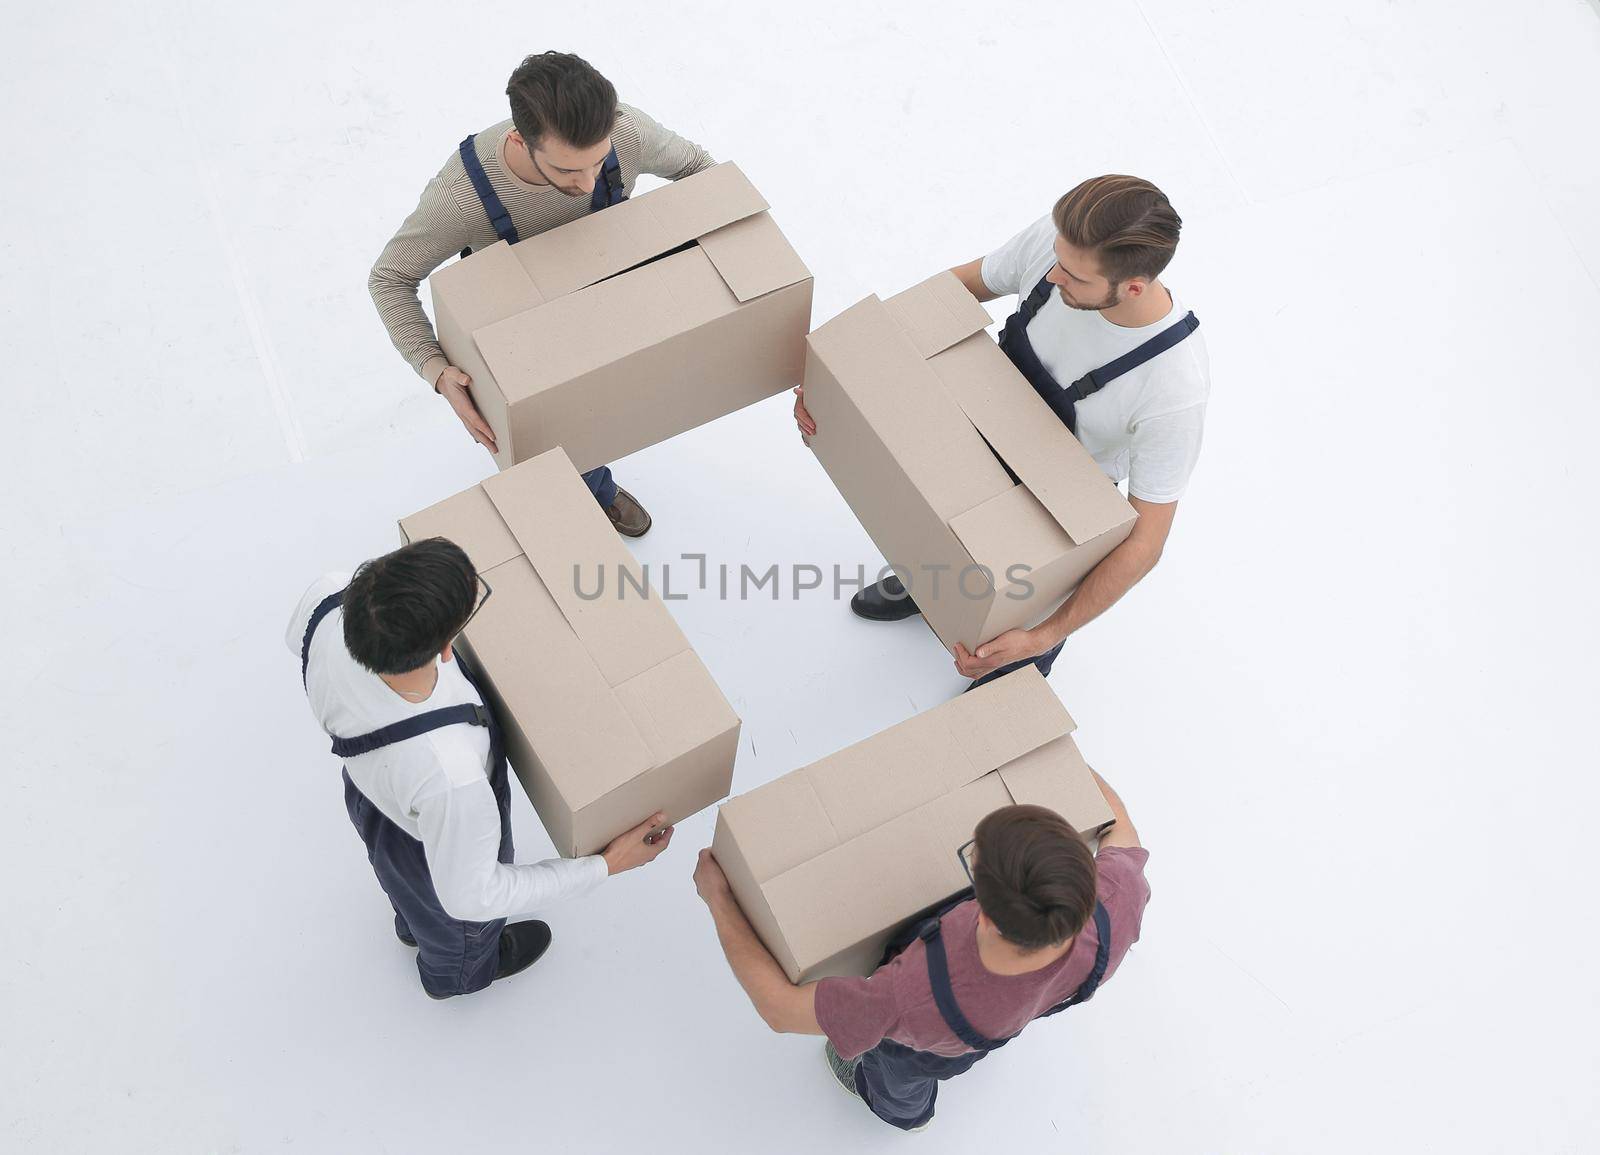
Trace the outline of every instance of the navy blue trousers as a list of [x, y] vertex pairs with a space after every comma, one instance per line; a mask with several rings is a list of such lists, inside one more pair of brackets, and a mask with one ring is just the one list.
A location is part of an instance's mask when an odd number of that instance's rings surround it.
[[876, 1116], [894, 1126], [906, 1130], [922, 1126], [934, 1116], [939, 1081], [962, 1074], [983, 1057], [986, 1052], [972, 1052], [953, 1058], [913, 1050], [886, 1038], [876, 1047], [862, 1056], [855, 1073], [856, 1090]]
[[[499, 959], [499, 938], [506, 921], [469, 922], [452, 918], [440, 904], [429, 872], [422, 843], [393, 823], [355, 787], [347, 772], [343, 774], [347, 811], [367, 849], [369, 861], [395, 912], [395, 931], [417, 941], [417, 967], [423, 988], [433, 997], [446, 997], [479, 991], [493, 982]], [[506, 766], [502, 758], [489, 778], [501, 813], [500, 863], [510, 863], [513, 859]]]
[[1023, 660], [1000, 667], [973, 681], [967, 689], [975, 688], [1031, 664], [1037, 666], [1042, 676], [1048, 676], [1056, 659], [1064, 648], [1064, 640], [1050, 650], [1036, 657]]
[[583, 479], [602, 508], [607, 509], [616, 501], [617, 487], [608, 466], [601, 466], [582, 474]]

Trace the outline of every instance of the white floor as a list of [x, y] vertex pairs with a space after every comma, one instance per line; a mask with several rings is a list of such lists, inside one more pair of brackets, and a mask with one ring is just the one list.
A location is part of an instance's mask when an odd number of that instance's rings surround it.
[[[5, 812], [0, 840], [0, 1150], [52, 1152], [773, 1151], [1393, 1152], [1588, 1152], [1600, 1149], [1594, 918], [1595, 515], [1600, 251], [1600, 18], [1587, 0], [1254, 0], [810, 5], [782, 17], [760, 5], [194, 4], [155, 2], [8, 9], [0, 181], [1, 521], [6, 527]], [[368, 264], [456, 140], [504, 114], [503, 80], [523, 51], [582, 50], [633, 102], [746, 169], [817, 276], [817, 320], [993, 247], [1084, 175], [1135, 171], [1167, 189], [1188, 226], [1170, 277], [1202, 316], [1216, 378], [1206, 453], [1162, 566], [1120, 607], [1072, 640], [1052, 680], [1154, 850], [1145, 938], [1095, 1003], [1038, 1029], [946, 1089], [933, 1131], [904, 1141], [831, 1087], [815, 1042], [769, 1035], [728, 975], [688, 875], [713, 816], [688, 821], [664, 860], [550, 916], [558, 944], [537, 970], [473, 998], [437, 1005], [422, 996], [340, 803], [338, 770], [308, 716], [281, 630], [311, 577], [393, 547], [396, 518], [481, 478], [490, 465], [390, 349], [364, 290]], [[948, 697], [961, 684], [927, 630], [859, 624], [828, 596], [732, 604], [701, 594], [674, 608], [745, 722], [735, 788], [745, 790]], [[657, 518], [642, 559], [877, 565], [877, 554], [773, 400], [619, 464]], [[521, 856], [549, 853], [537, 818], [519, 802]]]

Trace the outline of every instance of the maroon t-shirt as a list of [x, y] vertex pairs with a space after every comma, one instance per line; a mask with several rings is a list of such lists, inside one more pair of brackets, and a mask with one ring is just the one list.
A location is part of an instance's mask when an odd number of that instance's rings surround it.
[[[971, 1050], [948, 1029], [934, 1001], [926, 966], [925, 945], [920, 939], [869, 977], [824, 978], [818, 982], [814, 1000], [817, 1021], [842, 1058], [854, 1059], [887, 1038], [916, 1050], [953, 1057]], [[977, 903], [969, 899], [944, 916], [940, 927], [956, 1002], [975, 1031], [995, 1040], [1013, 1035], [1041, 1013], [1070, 997], [1090, 974], [1098, 951], [1098, 931], [1092, 920], [1080, 931], [1068, 952], [1046, 968], [1023, 975], [997, 975], [984, 968], [977, 949]], [[1109, 979], [1139, 935], [1142, 915], [1151, 893], [1143, 872], [1149, 853], [1141, 848], [1105, 847], [1096, 854], [1098, 895], [1109, 916], [1112, 938], [1104, 981]]]

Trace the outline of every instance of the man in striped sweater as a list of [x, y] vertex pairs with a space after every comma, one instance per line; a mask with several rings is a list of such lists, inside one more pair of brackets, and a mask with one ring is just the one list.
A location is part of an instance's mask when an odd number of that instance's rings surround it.
[[[614, 86], [583, 59], [567, 53], [547, 52], [526, 57], [507, 83], [512, 117], [467, 138], [423, 190], [417, 206], [383, 249], [369, 275], [368, 287], [392, 342], [416, 372], [447, 400], [471, 436], [494, 452], [494, 434], [472, 400], [470, 376], [449, 363], [417, 296], [420, 282], [450, 257], [506, 239], [513, 242], [569, 222], [629, 196], [641, 171], [676, 181], [714, 164], [706, 150], [668, 130], [643, 113], [618, 102]], [[619, 533], [637, 538], [650, 528], [650, 516], [630, 494], [617, 486], [607, 465], [583, 475]]]

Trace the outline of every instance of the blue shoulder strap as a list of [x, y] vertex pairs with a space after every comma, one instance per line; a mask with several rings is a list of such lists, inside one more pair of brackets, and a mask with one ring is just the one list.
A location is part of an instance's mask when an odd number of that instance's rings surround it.
[[306, 685], [310, 645], [316, 628], [332, 609], [342, 604], [345, 590], [341, 589], [323, 599], [314, 609], [308, 621], [302, 644], [302, 675], [303, 689]]
[[1049, 280], [1047, 273], [1036, 285], [1022, 302], [1018, 311], [1022, 325], [1026, 326], [1043, 305], [1054, 287]]
[[[976, 1031], [965, 1017], [957, 1002], [949, 979], [948, 964], [938, 919], [930, 919], [918, 931], [924, 942], [929, 979], [936, 1006], [949, 1029], [967, 1046], [978, 1051], [991, 1051], [1006, 1044], [1010, 1039], [990, 1039]], [[1094, 995], [1108, 966], [1111, 934], [1109, 914], [1098, 900], [1093, 913], [1098, 937], [1095, 959], [1090, 973], [1071, 996], [1038, 1016], [1046, 1017], [1088, 1000]]]
[[1038, 1017], [1047, 1017], [1089, 1000], [1096, 992], [1108, 967], [1111, 937], [1111, 927], [1108, 913], [1102, 904], [1097, 900], [1093, 915], [1098, 937], [1095, 960], [1090, 973], [1076, 991], [1061, 1003], [1042, 1013]]
[[930, 929], [926, 924], [920, 935], [925, 945], [926, 961], [931, 988], [937, 1008], [946, 1024], [961, 1042], [976, 1051], [990, 1051], [1003, 1045], [1007, 1040], [993, 1040], [977, 1032], [965, 1017], [956, 1001], [950, 981], [947, 956], [942, 939], [939, 920], [933, 918]]
[[484, 706], [474, 703], [439, 708], [408, 718], [355, 738], [332, 738], [332, 752], [342, 758], [363, 754], [451, 725], [464, 724], [488, 726], [490, 721]]
[[1138, 367], [1183, 341], [1198, 328], [1199, 322], [1191, 310], [1182, 318], [1134, 349], [1082, 377], [1071, 386], [1069, 391], [1076, 394], [1075, 400], [1080, 400], [1102, 389], [1113, 380]]
[[[1192, 310], [1184, 317], [1127, 353], [1084, 375], [1067, 387], [1066, 391], [1073, 403], [1094, 394], [1114, 380], [1180, 343], [1198, 328], [1199, 322]], [[1023, 328], [1027, 327], [1054, 289], [1046, 274], [1033, 289], [1019, 307], [1017, 317]]]
[[465, 169], [498, 239], [514, 244], [519, 240], [519, 236], [503, 203], [494, 190], [474, 148], [475, 133], [464, 139], [459, 146], [459, 152]]
[[[490, 718], [484, 706], [473, 703], [439, 708], [408, 718], [355, 738], [332, 738], [332, 752], [342, 758], [369, 752], [449, 725], [466, 724], [490, 726]], [[341, 589], [323, 599], [315, 608], [310, 616], [302, 644], [302, 683], [306, 684], [311, 640], [319, 624], [335, 608], [341, 605], [345, 591]], [[468, 680], [476, 687], [476, 682], [468, 674]]]
[[597, 211], [620, 203], [628, 199], [623, 183], [620, 170], [620, 164], [616, 150], [614, 145], [603, 163], [602, 168], [591, 195], [591, 211]]

